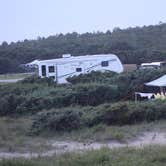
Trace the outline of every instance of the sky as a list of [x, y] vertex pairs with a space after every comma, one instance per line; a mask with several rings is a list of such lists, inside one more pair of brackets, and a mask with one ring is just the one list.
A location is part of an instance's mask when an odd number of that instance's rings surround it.
[[112, 30], [116, 27], [124, 28], [131, 27], [147, 25], [154, 25], [160, 22], [166, 22], [166, 0], [0, 0], [0, 43], [6, 41], [9, 43], [13, 41], [21, 41], [25, 39], [35, 39], [40, 36], [41, 37], [47, 37], [51, 35], [55, 35], [59, 33], [78, 32], [78, 33], [102, 31]]

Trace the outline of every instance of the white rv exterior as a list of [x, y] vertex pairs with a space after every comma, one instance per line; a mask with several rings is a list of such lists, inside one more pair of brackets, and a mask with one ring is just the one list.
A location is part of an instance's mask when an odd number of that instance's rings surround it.
[[163, 61], [159, 62], [155, 62], [147, 63], [143, 63], [140, 65], [140, 69], [149, 69], [147, 68], [151, 69], [150, 68], [156, 69], [165, 68], [166, 66], [166, 61]]
[[53, 77], [56, 82], [61, 84], [62, 83], [67, 83], [66, 77], [67, 78], [76, 75], [87, 73], [93, 71], [113, 71], [119, 73], [123, 71], [123, 66], [119, 59], [116, 55], [110, 54], [91, 55], [81, 56], [70, 56], [70, 54], [65, 54], [67, 55], [63, 55], [63, 57], [58, 59], [44, 60], [36, 60], [28, 64], [27, 65], [27, 66], [36, 65], [38, 68], [38, 75], [43, 78], [44, 77]]

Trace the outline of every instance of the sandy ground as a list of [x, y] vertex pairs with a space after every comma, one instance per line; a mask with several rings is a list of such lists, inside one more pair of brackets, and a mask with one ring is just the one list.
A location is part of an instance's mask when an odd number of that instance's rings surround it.
[[23, 80], [23, 78], [19, 78], [21, 79], [8, 79], [4, 80], [6, 79], [2, 79], [1, 78], [0, 83], [13, 83]]
[[144, 146], [153, 145], [166, 145], [166, 133], [152, 132], [146, 132], [135, 140], [131, 142], [126, 143], [112, 142], [102, 143], [96, 142], [86, 143], [67, 141], [61, 141], [63, 142], [52, 140], [48, 141], [48, 145], [49, 143], [52, 147], [52, 150], [44, 152], [45, 153], [37, 153], [29, 152], [25, 153], [9, 152], [0, 152], [0, 159], [4, 159], [23, 158], [32, 158], [39, 157], [50, 156], [50, 157], [54, 155], [61, 154], [68, 152], [82, 152], [90, 150], [97, 150], [103, 147], [107, 147], [111, 149], [116, 148], [124, 147], [143, 148]]

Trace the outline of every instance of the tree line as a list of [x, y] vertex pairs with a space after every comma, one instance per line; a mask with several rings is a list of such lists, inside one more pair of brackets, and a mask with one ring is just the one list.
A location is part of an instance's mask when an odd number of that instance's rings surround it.
[[4, 41], [0, 46], [0, 73], [6, 73], [19, 72], [24, 70], [20, 68], [20, 64], [27, 63], [35, 59], [42, 59], [59, 58], [63, 54], [69, 53], [74, 56], [82, 55], [91, 54], [113, 53], [119, 56], [119, 57], [123, 63], [132, 63], [139, 64], [143, 62], [156, 61], [166, 60], [166, 49], [165, 45], [166, 41], [166, 23], [159, 24], [159, 25], [129, 28], [123, 30], [119, 28], [114, 28], [114, 31], [88, 33], [80, 34], [76, 33], [76, 32], [64, 34], [58, 34], [54, 36], [50, 36], [46, 38], [42, 37], [38, 37], [38, 39], [34, 40], [27, 40], [15, 42], [8, 43]]

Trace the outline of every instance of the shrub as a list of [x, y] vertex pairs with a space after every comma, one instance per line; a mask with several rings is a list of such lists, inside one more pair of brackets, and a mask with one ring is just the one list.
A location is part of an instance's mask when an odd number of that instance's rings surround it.
[[48, 112], [43, 112], [39, 114], [38, 115], [33, 124], [32, 129], [36, 131], [41, 132], [44, 130], [61, 131], [68, 131], [81, 128], [84, 127], [90, 127], [101, 124], [108, 125], [119, 125], [134, 124], [146, 121], [147, 122], [149, 122], [162, 119], [166, 119], [166, 102], [164, 101], [153, 101], [151, 102], [143, 102], [139, 103], [131, 102], [121, 102], [113, 104], [106, 104], [95, 107], [82, 107], [65, 109], [57, 110], [52, 110]]
[[[81, 74], [81, 75], [68, 78], [68, 81], [74, 84], [83, 83], [90, 83], [94, 82], [99, 83], [103, 83], [107, 85], [116, 85], [117, 87], [117, 89], [120, 95], [116, 98], [117, 101], [121, 99], [132, 99], [134, 91], [141, 91], [146, 90], [144, 84], [145, 83], [153, 80], [156, 79], [166, 73], [166, 69], [157, 70], [155, 69], [145, 69], [143, 70], [138, 70], [130, 72], [125, 72], [118, 74], [117, 74], [113, 72], [104, 72], [106, 73], [98, 72], [93, 72], [86, 74]], [[151, 90], [155, 89], [153, 88], [149, 89]]]
[[[84, 76], [82, 75], [75, 77], [76, 80], [74, 85], [57, 85], [53, 82], [47, 78], [43, 79], [39, 78], [28, 78], [18, 83], [10, 85], [6, 85], [0, 86], [0, 100], [1, 104], [0, 109], [0, 115], [9, 115], [14, 112], [23, 114], [29, 112], [33, 112], [40, 111], [44, 109], [58, 108], [77, 105], [86, 106], [96, 106], [105, 103], [112, 103], [117, 101], [122, 100], [132, 99], [132, 94], [136, 91], [143, 89], [143, 84], [156, 78], [164, 74], [166, 70], [139, 70], [134, 72], [117, 74], [110, 72], [103, 73], [99, 72], [93, 72]], [[117, 111], [115, 111], [117, 115]], [[77, 83], [82, 82], [83, 83]]]
[[[145, 88], [144, 83], [149, 82], [156, 79], [160, 77], [164, 74], [166, 73], [166, 69], [157, 70], [155, 69], [145, 69], [143, 70], [138, 70], [131, 72], [126, 72], [116, 75], [113, 77], [111, 77], [109, 83], [113, 85], [116, 84], [118, 86], [120, 93], [120, 98], [118, 99], [123, 99], [127, 100], [128, 99], [132, 99], [134, 92], [138, 91], [142, 91], [146, 90], [146, 86]], [[155, 88], [151, 88], [151, 92], [153, 89]]]
[[51, 85], [56, 85], [56, 84], [53, 79], [54, 78], [49, 77], [48, 79], [48, 77], [42, 78], [35, 75], [25, 78], [23, 80], [19, 81], [23, 84], [31, 83], [32, 84], [36, 83], [39, 84], [46, 84], [50, 86]]
[[97, 106], [93, 115], [94, 119], [92, 119], [92, 125], [96, 124], [97, 123], [103, 123], [109, 125], [119, 125], [132, 124], [139, 123], [145, 121], [149, 122], [162, 119], [166, 119], [166, 112], [165, 108], [166, 108], [165, 100], [161, 101], [157, 101], [134, 103], [136, 102], [122, 102], [110, 105], [108, 104], [106, 104], [98, 107]]
[[6, 89], [1, 88], [0, 89], [1, 90], [0, 95], [1, 96], [0, 101], [2, 103], [0, 107], [0, 115], [8, 115], [12, 113], [12, 112], [19, 113], [24, 114], [22, 113], [40, 111], [43, 109], [59, 108], [74, 105], [80, 105], [85, 106], [90, 105], [95, 106], [106, 102], [110, 102], [115, 101], [118, 96], [118, 91], [116, 86], [115, 86], [104, 84], [90, 83], [92, 84], [79, 84], [72, 86], [55, 86], [57, 87], [38, 84], [18, 84], [14, 86], [9, 86], [3, 87]]
[[80, 75], [67, 78], [67, 81], [73, 84], [84, 83], [91, 83], [95, 82], [102, 83], [107, 83], [109, 79], [115, 76], [116, 74], [117, 76], [117, 73], [110, 71], [103, 72], [97, 71], [93, 71], [90, 73], [84, 74], [80, 74]]
[[[118, 90], [117, 86], [110, 85], [106, 84], [102, 84], [93, 83], [89, 84], [79, 84], [75, 86], [73, 86], [73, 93], [71, 97], [73, 99], [73, 103], [74, 103], [85, 106], [88, 105], [96, 106], [97, 105], [101, 104], [105, 102], [108, 102], [115, 101], [119, 94], [118, 95]], [[75, 102], [74, 100], [75, 98]]]
[[15, 114], [18, 106], [24, 101], [24, 98], [22, 96], [18, 96], [10, 94], [10, 95], [3, 97], [5, 98], [0, 98], [0, 104], [1, 102], [0, 107], [0, 116], [11, 115]]
[[37, 119], [33, 124], [32, 128], [32, 132], [36, 133], [37, 132], [41, 131], [44, 129], [51, 131], [57, 132], [60, 131], [70, 131], [74, 129], [78, 129], [82, 127], [83, 123], [81, 118], [82, 114], [82, 113], [75, 109], [73, 109], [67, 108], [69, 109], [59, 110], [54, 110], [47, 112], [41, 113], [37, 115]]

